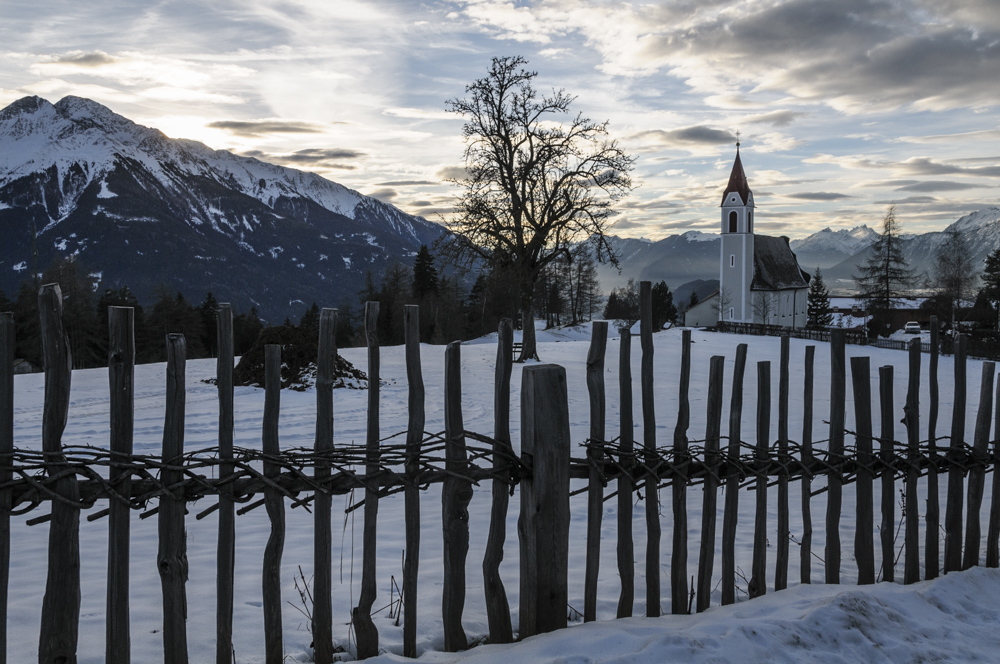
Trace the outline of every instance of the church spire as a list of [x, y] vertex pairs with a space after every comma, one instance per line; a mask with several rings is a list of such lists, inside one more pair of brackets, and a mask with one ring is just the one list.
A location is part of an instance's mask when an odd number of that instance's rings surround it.
[[742, 204], [746, 205], [750, 196], [750, 191], [745, 173], [742, 164], [739, 151], [740, 142], [737, 139], [737, 152], [729, 181], [723, 196], [722, 203], [724, 205], [729, 194], [734, 192], [739, 194]]

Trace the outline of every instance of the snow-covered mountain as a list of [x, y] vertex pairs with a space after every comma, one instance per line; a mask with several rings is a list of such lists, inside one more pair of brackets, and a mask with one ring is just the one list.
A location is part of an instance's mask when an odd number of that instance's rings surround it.
[[[654, 242], [613, 238], [612, 245], [621, 255], [621, 273], [609, 266], [599, 266], [599, 279], [605, 292], [625, 284], [630, 277], [637, 280], [666, 281], [671, 289], [686, 296], [693, 289], [702, 297], [711, 284], [717, 285], [719, 273], [720, 238], [718, 234], [691, 231]], [[853, 292], [855, 288], [853, 276], [859, 272], [857, 266], [865, 261], [868, 250], [879, 234], [872, 229], [862, 224], [849, 230], [833, 231], [827, 228], [802, 239], [792, 240], [790, 244], [802, 267], [811, 273], [817, 266], [822, 269], [825, 281], [832, 291]], [[950, 229], [961, 231], [978, 267], [986, 256], [1000, 245], [1000, 207], [989, 207], [962, 217], [944, 230], [915, 235], [904, 235], [902, 245], [905, 258], [918, 277], [918, 283], [933, 272], [934, 258]]]
[[836, 231], [826, 228], [805, 238], [790, 241], [790, 246], [797, 256], [801, 264], [826, 269], [852, 256], [871, 245], [879, 235], [866, 225], [861, 225], [849, 230], [843, 229]]
[[369, 269], [377, 276], [392, 261], [410, 262], [419, 245], [431, 243], [443, 233], [442, 227], [313, 174], [211, 149], [196, 141], [169, 139], [158, 130], [138, 125], [91, 100], [68, 96], [54, 105], [38, 97], [25, 97], [0, 111], [0, 223], [5, 240], [0, 248], [0, 287], [12, 294], [33, 268], [32, 245], [38, 248], [37, 268], [42, 270], [58, 256], [76, 255], [84, 267], [101, 273], [103, 286], [127, 285], [146, 301], [160, 284], [199, 300], [208, 291], [244, 311], [255, 305], [267, 318], [296, 317], [312, 301], [328, 306], [355, 301]]

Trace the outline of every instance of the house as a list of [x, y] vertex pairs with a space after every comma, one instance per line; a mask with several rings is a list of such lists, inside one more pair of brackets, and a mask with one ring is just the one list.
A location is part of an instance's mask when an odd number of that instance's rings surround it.
[[744, 171], [737, 142], [737, 152], [729, 181], [723, 196], [721, 208], [721, 227], [720, 286], [717, 320], [729, 322], [756, 323], [797, 328], [805, 327], [807, 322], [807, 298], [809, 274], [801, 269], [786, 237], [773, 237], [753, 233], [754, 199]]
[[711, 295], [691, 306], [684, 313], [684, 325], [690, 327], [702, 327], [715, 326], [719, 319], [718, 311], [719, 291], [715, 290]]

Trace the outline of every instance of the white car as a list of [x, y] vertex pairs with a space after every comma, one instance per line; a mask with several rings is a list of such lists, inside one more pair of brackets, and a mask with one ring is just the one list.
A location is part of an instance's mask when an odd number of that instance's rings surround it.
[[904, 333], [909, 334], [919, 334], [921, 331], [920, 323], [911, 321], [905, 324], [904, 329]]

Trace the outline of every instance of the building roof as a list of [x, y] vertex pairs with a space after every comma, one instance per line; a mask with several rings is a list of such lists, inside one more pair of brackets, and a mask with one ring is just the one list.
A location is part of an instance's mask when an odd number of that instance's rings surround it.
[[774, 237], [754, 234], [754, 276], [751, 286], [751, 290], [782, 290], [808, 287], [809, 275], [801, 269], [794, 254], [790, 248], [788, 237]]
[[741, 161], [739, 151], [739, 147], [737, 144], [737, 153], [727, 187], [723, 195], [722, 203], [724, 206], [727, 195], [731, 192], [736, 192], [739, 194], [743, 204], [746, 205], [749, 199], [750, 191], [747, 180]]

